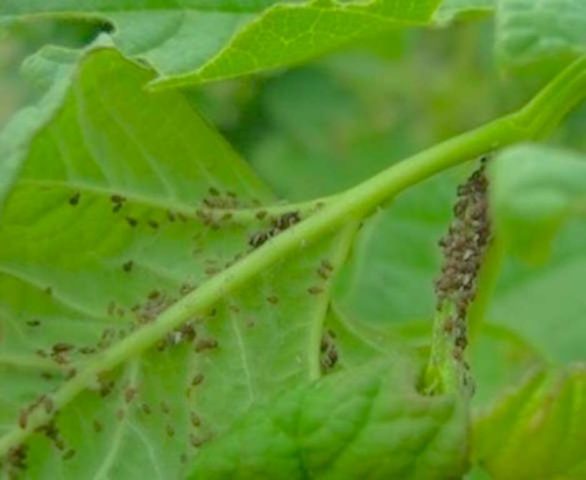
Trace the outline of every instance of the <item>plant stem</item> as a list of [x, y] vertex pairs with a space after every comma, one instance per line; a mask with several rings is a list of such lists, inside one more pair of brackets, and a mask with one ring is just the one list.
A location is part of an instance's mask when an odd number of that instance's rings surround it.
[[[337, 196], [308, 218], [274, 238], [239, 262], [223, 271], [170, 307], [151, 323], [134, 332], [108, 349], [96, 354], [77, 375], [65, 383], [50, 396], [56, 411], [62, 408], [89, 386], [94, 384], [98, 374], [112, 369], [131, 357], [143, 352], [185, 321], [208, 308], [284, 257], [301, 253], [305, 246], [327, 233], [368, 215], [375, 207], [413, 185], [443, 170], [510, 144], [534, 138], [544, 130], [553, 128], [570, 109], [586, 96], [586, 58], [572, 64], [550, 83], [537, 97], [518, 113], [507, 115], [481, 127], [448, 140], [390, 167], [377, 175]], [[26, 425], [15, 427], [0, 438], [0, 456], [23, 442], [35, 429], [49, 421], [52, 415], [40, 407], [30, 412]]]

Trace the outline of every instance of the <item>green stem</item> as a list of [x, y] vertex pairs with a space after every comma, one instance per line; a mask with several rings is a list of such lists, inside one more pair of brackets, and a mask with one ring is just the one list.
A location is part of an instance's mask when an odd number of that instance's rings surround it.
[[[220, 273], [162, 313], [156, 320], [133, 333], [108, 349], [96, 355], [80, 372], [50, 396], [57, 410], [63, 407], [89, 386], [94, 384], [98, 374], [116, 367], [129, 358], [146, 350], [186, 320], [205, 310], [283, 258], [300, 252], [310, 243], [322, 236], [370, 213], [377, 205], [436, 173], [485, 153], [519, 141], [528, 140], [540, 134], [545, 125], [551, 127], [561, 119], [560, 112], [566, 112], [586, 95], [586, 59], [567, 68], [527, 106], [518, 113], [505, 116], [474, 130], [455, 137], [390, 167], [372, 178], [338, 195], [315, 213], [300, 223], [272, 239], [263, 246], [229, 268]], [[0, 455], [5, 454], [13, 447], [21, 443], [37, 428], [50, 420], [51, 414], [40, 408], [31, 412], [24, 428], [17, 426], [0, 438]], [[551, 95], [552, 85], [564, 93], [559, 95]], [[540, 121], [534, 121], [534, 115], [540, 116]]]

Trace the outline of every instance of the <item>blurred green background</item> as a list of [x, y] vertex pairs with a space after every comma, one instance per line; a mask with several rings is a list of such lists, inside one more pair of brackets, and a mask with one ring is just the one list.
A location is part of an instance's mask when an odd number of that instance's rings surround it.
[[[493, 62], [493, 24], [489, 17], [440, 29], [393, 31], [362, 42], [296, 68], [184, 90], [196, 109], [215, 125], [273, 189], [286, 200], [295, 201], [328, 195], [355, 184], [400, 159], [521, 106], [551, 75], [551, 70], [534, 67], [525, 71], [506, 72]], [[428, 343], [434, 304], [432, 285], [441, 261], [436, 243], [448, 224], [456, 186], [473, 167], [465, 166], [432, 179], [406, 192], [389, 206], [374, 213], [359, 234], [347, 266], [338, 281], [334, 302], [337, 314], [386, 330], [417, 345]], [[533, 366], [544, 363], [558, 365], [584, 359], [586, 296], [582, 293], [586, 271], [585, 226], [577, 222], [570, 223], [557, 241], [552, 258], [544, 265], [526, 265], [506, 255], [480, 339], [473, 351], [473, 365], [478, 385], [476, 407], [484, 407], [503, 388], [514, 383]], [[37, 94], [19, 75], [19, 64], [45, 43], [73, 47], [83, 46], [108, 26], [101, 24], [58, 21], [40, 21], [12, 26], [0, 39], [0, 129], [17, 109], [34, 100]], [[584, 151], [586, 144], [586, 107], [576, 111], [548, 142]]]

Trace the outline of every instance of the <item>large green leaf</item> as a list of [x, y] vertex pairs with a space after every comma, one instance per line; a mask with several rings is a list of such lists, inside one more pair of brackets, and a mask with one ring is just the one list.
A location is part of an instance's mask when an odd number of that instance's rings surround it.
[[586, 3], [581, 0], [545, 0], [541, 1], [527, 0], [498, 0], [496, 23], [496, 42], [497, 54], [503, 63], [509, 65], [522, 65], [546, 59], [551, 60], [557, 60], [586, 52]]
[[110, 23], [115, 27], [114, 39], [117, 45], [127, 56], [145, 60], [160, 74], [155, 83], [159, 88], [227, 78], [300, 62], [358, 38], [400, 25], [419, 25], [428, 23], [440, 0], [374, 0], [370, 2], [348, 2], [340, 3], [327, 1], [281, 2], [266, 0], [227, 3], [213, 0], [190, 0], [178, 2], [169, 0], [131, 1], [94, 0], [89, 2], [76, 2], [69, 0], [58, 0], [54, 2], [9, 0], [4, 1], [0, 13], [0, 23], [42, 15], [65, 16], [83, 19], [98, 18]]
[[492, 190], [492, 206], [495, 226], [505, 241], [509, 243], [512, 250], [527, 259], [539, 260], [550, 253], [552, 241], [565, 221], [575, 215], [586, 215], [586, 158], [580, 155], [551, 148], [527, 145], [506, 150], [491, 166]]
[[296, 389], [281, 396], [275, 402], [254, 409], [238, 422], [230, 433], [216, 443], [204, 448], [198, 457], [192, 479], [256, 478], [304, 478], [342, 480], [360, 478], [381, 479], [437, 479], [458, 478], [465, 469], [467, 451], [466, 436], [466, 405], [448, 396], [427, 397], [417, 392], [418, 368], [403, 359], [390, 358], [385, 361], [371, 362], [357, 368], [331, 375], [317, 383]]
[[[60, 386], [82, 381], [86, 389], [58, 412], [54, 423], [32, 434], [26, 444], [29, 469], [24, 478], [154, 478], [177, 478], [203, 442], [230, 429], [231, 423], [253, 404], [268, 401], [274, 394], [320, 376], [320, 350], [322, 327], [328, 302], [328, 270], [337, 270], [346, 253], [352, 229], [304, 247], [292, 261], [283, 261], [177, 331], [160, 339], [160, 344], [143, 355], [124, 358], [117, 370], [103, 373], [98, 380], [75, 377], [98, 353], [150, 322], [162, 310], [249, 251], [249, 236], [268, 227], [275, 216], [288, 210], [287, 205], [273, 206], [274, 197], [215, 131], [195, 113], [189, 102], [179, 93], [148, 94], [141, 89], [154, 73], [127, 61], [112, 49], [99, 47], [85, 55], [77, 69], [67, 62], [71, 57], [52, 50], [31, 64], [37, 71], [59, 78], [38, 107], [23, 112], [1, 136], [2, 210], [0, 229], [0, 314], [3, 326], [0, 347], [0, 445], [9, 446], [11, 435], [26, 425], [28, 409], [51, 408], [50, 393]], [[14, 469], [18, 450], [12, 450], [13, 463], [4, 463], [5, 471]], [[322, 262], [330, 262], [324, 275]]]
[[520, 480], [542, 478], [561, 480], [579, 480], [586, 476], [586, 460], [584, 454], [584, 447], [586, 440], [586, 371], [583, 365], [573, 367], [559, 373], [542, 371], [533, 374], [515, 391], [511, 393], [491, 411], [477, 421], [474, 431], [474, 458], [495, 478], [506, 480]]

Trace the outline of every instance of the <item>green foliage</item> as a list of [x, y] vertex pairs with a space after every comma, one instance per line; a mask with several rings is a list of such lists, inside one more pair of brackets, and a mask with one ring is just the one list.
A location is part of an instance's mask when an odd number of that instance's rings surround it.
[[[584, 369], [584, 348], [584, 211], [586, 173], [581, 152], [584, 111], [578, 111], [555, 135], [556, 147], [539, 144], [586, 95], [586, 57], [565, 68], [522, 109], [502, 117], [535, 93], [518, 78], [504, 78], [493, 68], [492, 50], [505, 68], [530, 65], [537, 78], [546, 78], [584, 52], [584, 12], [580, 2], [502, 0], [392, 1], [282, 1], [149, 0], [144, 2], [7, 0], [0, 5], [0, 22], [10, 40], [9, 70], [27, 52], [54, 41], [26, 60], [22, 71], [40, 93], [37, 103], [16, 113], [0, 137], [0, 478], [254, 478], [391, 479], [584, 478]], [[468, 349], [457, 343], [438, 313], [433, 285], [442, 261], [437, 243], [452, 219], [456, 189], [477, 165], [447, 169], [491, 151], [489, 199], [495, 238], [476, 283], [476, 298], [466, 316]], [[431, 356], [450, 380], [439, 395], [425, 367]], [[11, 86], [1, 97], [30, 98], [32, 90], [15, 87], [11, 70], [0, 81]], [[245, 155], [241, 159], [212, 123]], [[489, 14], [497, 19], [494, 42]], [[205, 84], [180, 91], [172, 87]], [[440, 29], [407, 29], [438, 25]]]
[[465, 468], [466, 448], [466, 415], [464, 405], [447, 397], [426, 397], [417, 392], [418, 371], [402, 358], [391, 358], [384, 361], [371, 362], [343, 373], [334, 374], [312, 385], [300, 387], [281, 396], [268, 405], [259, 405], [238, 422], [230, 433], [203, 450], [196, 460], [193, 478], [306, 478], [329, 479], [366, 477], [376, 479], [400, 478], [441, 479], [456, 476]]
[[509, 242], [511, 250], [529, 260], [539, 260], [551, 253], [551, 244], [562, 225], [570, 216], [586, 214], [586, 159], [577, 154], [535, 146], [520, 146], [504, 151], [491, 167], [492, 173], [493, 197], [492, 207], [495, 225], [504, 241]]
[[146, 61], [160, 74], [154, 85], [161, 88], [228, 78], [301, 62], [339, 46], [383, 30], [402, 25], [427, 24], [440, 0], [409, 0], [402, 2], [391, 0], [378, 0], [364, 4], [360, 2], [339, 4], [327, 1], [279, 2], [268, 0], [240, 2], [201, 1], [171, 2], [163, 0], [143, 2], [98, 0], [80, 3], [67, 0], [22, 2], [18, 0], [8, 0], [0, 13], [0, 24], [43, 13], [58, 16], [76, 17], [81, 19], [98, 18], [108, 22], [115, 28], [114, 42], [126, 55]]
[[582, 479], [586, 473], [586, 462], [583, 455], [586, 431], [583, 427], [586, 420], [586, 373], [583, 366], [573, 366], [561, 372], [536, 371], [515, 391], [510, 393], [497, 405], [478, 420], [475, 431], [474, 457], [495, 478], [506, 480], [511, 479], [521, 480], [538, 478], [559, 479]]

